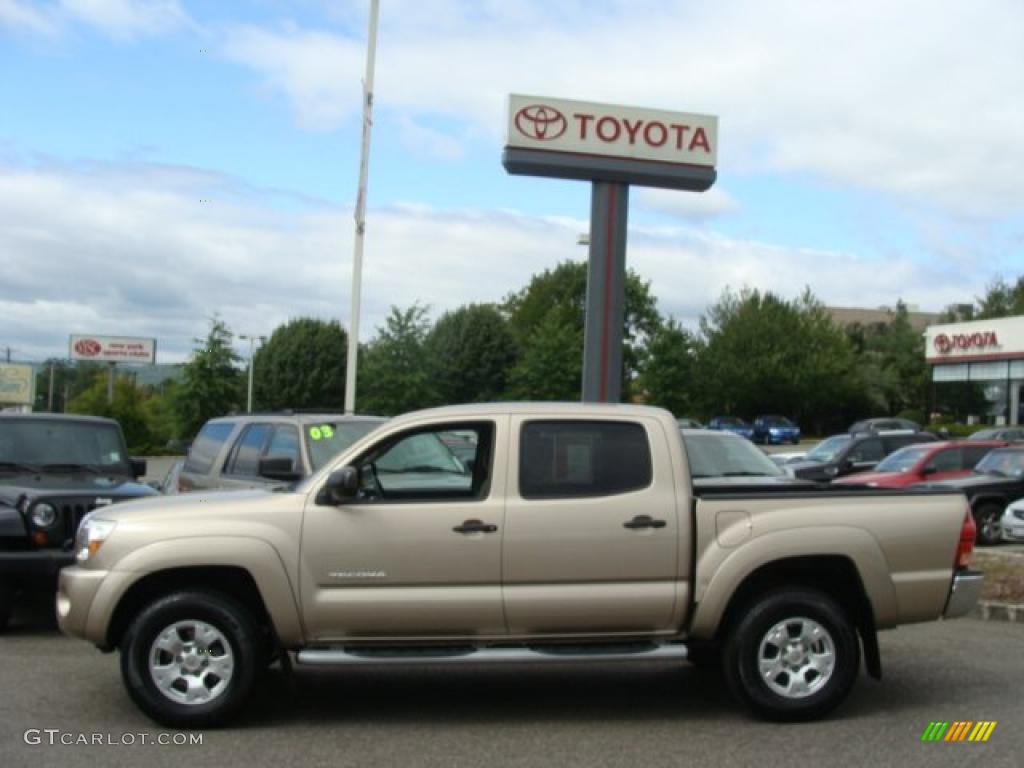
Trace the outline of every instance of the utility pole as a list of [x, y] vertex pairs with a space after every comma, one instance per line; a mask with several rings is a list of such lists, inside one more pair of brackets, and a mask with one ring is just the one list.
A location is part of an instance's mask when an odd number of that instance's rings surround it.
[[254, 343], [257, 339], [262, 345], [268, 338], [264, 335], [241, 334], [237, 337], [242, 340], [249, 340], [248, 380], [247, 413], [252, 413], [253, 407], [254, 358]]
[[47, 408], [48, 412], [53, 412], [54, 384], [54, 363], [50, 361], [49, 368], [48, 404]]
[[365, 77], [363, 83], [363, 110], [362, 143], [358, 190], [355, 211], [355, 244], [353, 262], [350, 315], [344, 401], [344, 411], [350, 414], [355, 412], [355, 405], [361, 295], [361, 281], [365, 224], [365, 214], [372, 115], [376, 43], [379, 11], [379, 0], [371, 0]]

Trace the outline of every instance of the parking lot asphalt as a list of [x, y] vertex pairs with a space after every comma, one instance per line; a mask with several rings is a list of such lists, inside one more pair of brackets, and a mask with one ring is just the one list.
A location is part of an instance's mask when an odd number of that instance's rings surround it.
[[[862, 676], [849, 701], [831, 718], [817, 723], [781, 726], [752, 720], [730, 699], [718, 677], [683, 664], [653, 663], [402, 669], [374, 667], [327, 672], [297, 671], [292, 679], [276, 669], [236, 726], [202, 732], [202, 745], [141, 745], [141, 733], [151, 742], [169, 731], [141, 716], [121, 686], [117, 654], [104, 655], [85, 643], [60, 636], [53, 627], [47, 602], [40, 601], [31, 613], [22, 615], [0, 642], [0, 766], [43, 768], [50, 766], [182, 766], [522, 766], [755, 766], [785, 764], [808, 766], [1020, 766], [1023, 754], [1024, 625], [959, 620], [906, 627], [880, 635], [885, 673], [882, 683]], [[935, 720], [997, 721], [988, 743], [921, 743], [922, 732]], [[97, 733], [113, 744], [60, 744]], [[57, 729], [52, 746], [44, 729]]]

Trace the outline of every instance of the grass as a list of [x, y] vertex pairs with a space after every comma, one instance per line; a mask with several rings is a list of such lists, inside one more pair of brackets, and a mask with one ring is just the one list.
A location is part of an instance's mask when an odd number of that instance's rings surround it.
[[985, 581], [981, 599], [1013, 603], [1024, 603], [1024, 557], [1011, 555], [975, 551], [971, 566], [985, 573]]

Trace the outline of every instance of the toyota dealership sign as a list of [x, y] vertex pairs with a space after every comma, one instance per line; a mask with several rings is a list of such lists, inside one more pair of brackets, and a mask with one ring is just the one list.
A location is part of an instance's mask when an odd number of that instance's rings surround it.
[[150, 338], [97, 336], [93, 335], [71, 335], [70, 340], [70, 359], [75, 360], [84, 360], [113, 363], [134, 363], [151, 364], [155, 363], [156, 339]]
[[668, 111], [512, 94], [510, 98], [507, 146], [536, 150], [700, 166], [714, 168], [717, 158], [717, 116]]

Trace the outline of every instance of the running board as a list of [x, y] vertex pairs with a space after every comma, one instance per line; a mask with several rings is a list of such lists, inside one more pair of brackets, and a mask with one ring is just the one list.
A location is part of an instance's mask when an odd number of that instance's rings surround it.
[[390, 649], [386, 651], [370, 649], [307, 649], [297, 652], [296, 659], [298, 664], [316, 666], [356, 665], [468, 664], [507, 663], [537, 663], [585, 661], [625, 661], [684, 660], [687, 656], [686, 646], [678, 644], [636, 646], [636, 650], [622, 646], [588, 649], [580, 646], [562, 647], [557, 646], [501, 648], [463, 649], [452, 650], [443, 648]]

